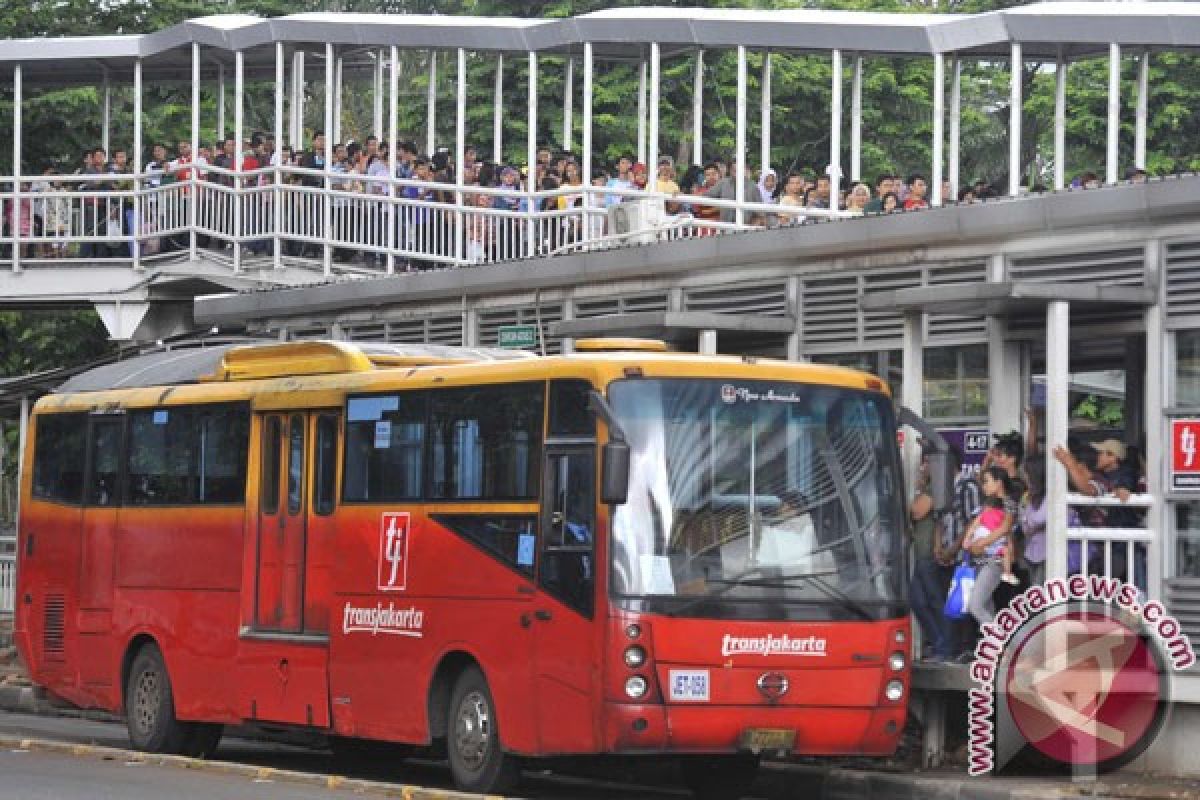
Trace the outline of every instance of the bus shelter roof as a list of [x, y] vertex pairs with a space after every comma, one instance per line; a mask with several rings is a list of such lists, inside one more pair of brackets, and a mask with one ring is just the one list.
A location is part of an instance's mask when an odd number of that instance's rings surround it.
[[885, 56], [928, 56], [935, 53], [959, 53], [981, 58], [1008, 57], [1012, 43], [1021, 43], [1025, 59], [1078, 58], [1107, 54], [1110, 42], [1136, 49], [1200, 49], [1200, 4], [1183, 2], [1050, 2], [979, 14], [906, 14], [803, 9], [770, 11], [726, 9], [635, 8], [611, 9], [564, 19], [528, 19], [405, 14], [307, 13], [265, 19], [242, 15], [216, 15], [190, 20], [150, 34], [8, 40], [0, 53], [0, 77], [11, 76], [14, 63], [22, 63], [29, 85], [92, 84], [100, 72], [129, 73], [135, 60], [141, 59], [148, 78], [158, 81], [190, 80], [190, 44], [202, 45], [205, 77], [218, 65], [232, 63], [234, 51], [244, 51], [248, 75], [266, 77], [273, 74], [276, 41], [289, 49], [320, 50], [326, 42], [352, 54], [390, 46], [416, 50], [462, 48], [475, 52], [581, 53], [584, 42], [591, 42], [597, 59], [635, 59], [645, 57], [651, 42], [658, 42], [665, 57], [702, 48], [725, 49], [740, 45], [759, 50], [823, 53], [833, 50]]

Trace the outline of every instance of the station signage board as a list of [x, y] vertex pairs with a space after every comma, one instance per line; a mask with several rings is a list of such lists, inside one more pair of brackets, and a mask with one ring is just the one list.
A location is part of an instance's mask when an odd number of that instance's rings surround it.
[[1200, 492], [1200, 419], [1171, 419], [1170, 468], [1170, 491]]
[[528, 349], [535, 348], [537, 344], [537, 329], [535, 325], [512, 325], [508, 326], [501, 326], [498, 331], [498, 347], [508, 349]]

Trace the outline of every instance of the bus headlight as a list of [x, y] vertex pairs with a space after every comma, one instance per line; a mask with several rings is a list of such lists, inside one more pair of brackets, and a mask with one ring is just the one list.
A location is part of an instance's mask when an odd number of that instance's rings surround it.
[[627, 679], [625, 683], [625, 691], [628, 696], [633, 699], [640, 699], [646, 694], [648, 687], [646, 679], [641, 676], [636, 675]]
[[902, 682], [898, 680], [892, 680], [886, 685], [885, 692], [886, 699], [892, 702], [897, 702], [903, 697], [904, 691], [904, 686]]
[[624, 663], [631, 669], [636, 669], [642, 666], [646, 661], [646, 652], [642, 647], [634, 645], [628, 648], [624, 652]]
[[898, 651], [892, 653], [889, 659], [889, 665], [892, 670], [898, 672], [902, 671], [906, 665], [906, 657], [902, 652]]

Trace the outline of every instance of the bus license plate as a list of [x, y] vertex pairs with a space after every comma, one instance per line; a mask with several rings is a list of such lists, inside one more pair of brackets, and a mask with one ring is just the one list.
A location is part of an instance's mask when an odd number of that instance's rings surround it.
[[671, 669], [669, 673], [670, 697], [671, 701], [694, 702], [708, 702], [710, 698], [710, 675], [708, 670], [685, 670]]
[[796, 731], [792, 729], [744, 729], [740, 737], [738, 746], [742, 749], [757, 753], [763, 751], [785, 751], [789, 752], [793, 749], [796, 735]]

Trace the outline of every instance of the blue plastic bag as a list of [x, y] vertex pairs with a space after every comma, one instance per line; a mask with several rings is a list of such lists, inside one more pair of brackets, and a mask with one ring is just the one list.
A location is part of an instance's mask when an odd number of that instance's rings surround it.
[[944, 609], [944, 613], [947, 618], [953, 620], [960, 620], [966, 618], [969, 614], [969, 604], [976, 577], [976, 570], [969, 563], [965, 557], [956, 568], [951, 583]]

